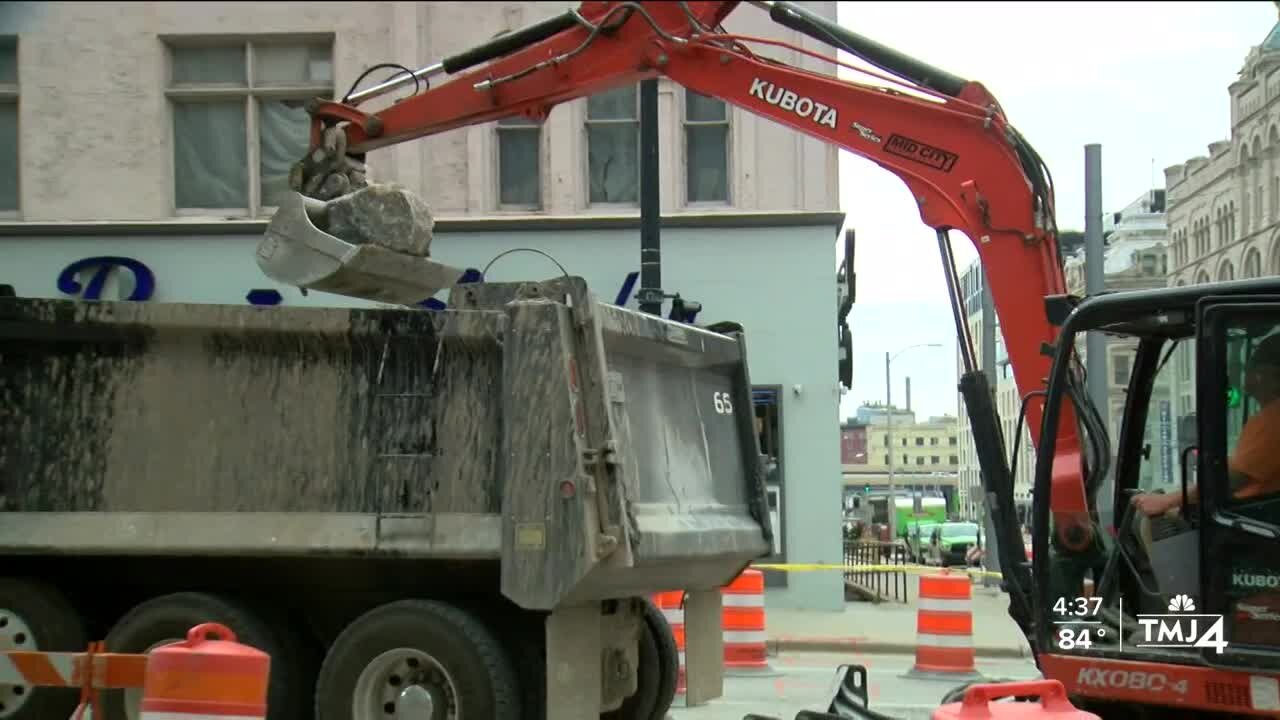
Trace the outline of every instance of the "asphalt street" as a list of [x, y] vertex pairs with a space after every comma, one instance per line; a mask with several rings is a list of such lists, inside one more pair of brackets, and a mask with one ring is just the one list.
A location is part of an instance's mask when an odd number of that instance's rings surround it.
[[[788, 653], [770, 658], [772, 673], [756, 676], [726, 676], [723, 697], [703, 706], [686, 708], [680, 695], [670, 713], [671, 720], [740, 720], [749, 713], [791, 720], [800, 709], [823, 710], [830, 697], [836, 668], [843, 663], [860, 664], [867, 668], [870, 708], [878, 712], [907, 720], [928, 720], [946, 692], [966, 681], [962, 679], [927, 680], [902, 677], [915, 663], [912, 655], [805, 653]], [[994, 680], [1023, 680], [1039, 678], [1039, 672], [1030, 659], [978, 659], [977, 668], [984, 678]]]

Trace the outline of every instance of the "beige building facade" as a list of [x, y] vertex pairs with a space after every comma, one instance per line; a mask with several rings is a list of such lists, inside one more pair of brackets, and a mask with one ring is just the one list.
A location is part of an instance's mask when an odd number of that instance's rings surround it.
[[[1168, 286], [1181, 286], [1216, 281], [1280, 275], [1280, 23], [1245, 58], [1237, 80], [1228, 87], [1231, 123], [1229, 137], [1208, 144], [1206, 154], [1165, 169], [1168, 204], [1168, 228], [1171, 240]], [[1190, 345], [1184, 344], [1176, 352], [1173, 382], [1176, 421], [1187, 421], [1195, 411], [1194, 356]]]
[[880, 422], [867, 429], [868, 462], [865, 467], [867, 471], [887, 473], [891, 454], [896, 474], [919, 473], [954, 473], [959, 463], [956, 418], [950, 415], [899, 425], [896, 418], [891, 430]]
[[[196, 3], [150, 2], [115, 4], [33, 2], [3, 4], [0, 19], [0, 219], [27, 221], [255, 220], [269, 215], [286, 185], [289, 166], [306, 151], [308, 119], [302, 104], [311, 97], [342, 97], [367, 68], [386, 61], [418, 68], [574, 6], [578, 3], [550, 2]], [[439, 218], [637, 214], [639, 197], [638, 88], [633, 86], [557, 106], [541, 126], [518, 120], [473, 126], [375, 151], [368, 156], [373, 178], [397, 181], [425, 198]], [[661, 205], [667, 213], [816, 212], [838, 210], [837, 149], [740, 109], [663, 81], [660, 88]], [[744, 3], [724, 24], [729, 31], [785, 41], [833, 57], [835, 51], [772, 22], [765, 13]], [[835, 65], [763, 45], [755, 51], [813, 71], [835, 75]], [[411, 87], [360, 107], [377, 110], [414, 92]], [[834, 20], [835, 2], [805, 2], [809, 9]], [[366, 88], [399, 72], [382, 67], [358, 85]]]

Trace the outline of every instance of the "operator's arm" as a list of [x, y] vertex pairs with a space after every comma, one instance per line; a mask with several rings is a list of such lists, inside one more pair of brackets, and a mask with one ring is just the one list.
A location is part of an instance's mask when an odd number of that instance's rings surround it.
[[[1148, 516], [1153, 517], [1167, 513], [1179, 508], [1183, 502], [1183, 494], [1180, 490], [1166, 494], [1142, 494], [1134, 496], [1133, 502], [1139, 510]], [[1233, 496], [1237, 495], [1245, 486], [1251, 482], [1250, 477], [1236, 470], [1231, 470], [1228, 475], [1228, 483], [1230, 491]], [[1188, 489], [1186, 496], [1186, 502], [1190, 505], [1197, 505], [1199, 500], [1198, 484], [1193, 484]]]
[[[1269, 485], [1274, 486], [1280, 478], [1280, 462], [1272, 449], [1280, 434], [1280, 405], [1273, 403], [1246, 421], [1228, 462], [1228, 486], [1231, 497], [1240, 498], [1246, 495], [1246, 491], [1251, 485], [1263, 490]], [[1153, 517], [1179, 508], [1184, 500], [1181, 490], [1168, 494], [1142, 494], [1134, 497], [1133, 502], [1142, 513]], [[1192, 485], [1187, 491], [1186, 502], [1193, 505], [1199, 502], [1198, 485]]]

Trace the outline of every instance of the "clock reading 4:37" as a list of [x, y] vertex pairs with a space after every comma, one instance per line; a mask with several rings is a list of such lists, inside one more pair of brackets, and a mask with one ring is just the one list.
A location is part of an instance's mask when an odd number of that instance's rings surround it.
[[1080, 617], [1089, 617], [1097, 614], [1101, 606], [1102, 598], [1098, 597], [1078, 597], [1070, 600], [1060, 597], [1055, 603], [1053, 607], [1054, 612], [1060, 615], [1072, 615]]

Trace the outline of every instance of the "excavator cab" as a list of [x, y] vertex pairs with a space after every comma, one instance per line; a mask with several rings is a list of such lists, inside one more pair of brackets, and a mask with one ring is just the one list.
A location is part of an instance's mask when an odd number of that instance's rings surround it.
[[[1037, 449], [1035, 527], [1033, 562], [1035, 617], [1033, 641], [1044, 675], [1062, 681], [1083, 707], [1107, 716], [1135, 717], [1135, 705], [1149, 707], [1160, 717], [1174, 707], [1238, 717], [1280, 714], [1280, 277], [1103, 295], [1080, 302], [1063, 323], [1047, 394], [1041, 445]], [[1088, 487], [1093, 512], [1110, 502], [1115, 523], [1099, 524], [1098, 542], [1083, 550], [1067, 550], [1057, 541], [1048, 507], [1059, 408], [1072, 397], [1067, 368], [1088, 332], [1105, 332], [1110, 346], [1136, 349], [1129, 369], [1115, 362], [1108, 383], [1115, 437], [1091, 437], [1087, 447], [1110, 456], [1089, 459], [1096, 471]], [[1111, 468], [1115, 492], [1103, 497], [1101, 475]]]

